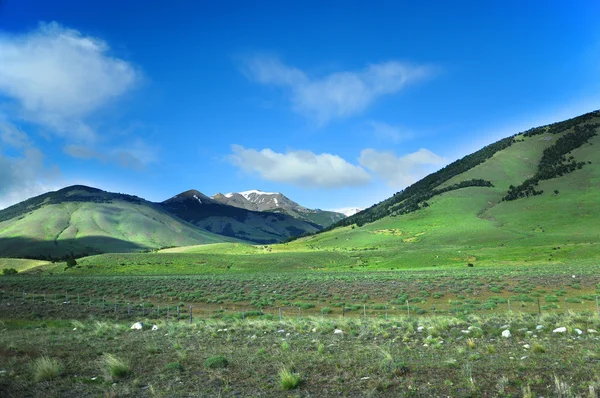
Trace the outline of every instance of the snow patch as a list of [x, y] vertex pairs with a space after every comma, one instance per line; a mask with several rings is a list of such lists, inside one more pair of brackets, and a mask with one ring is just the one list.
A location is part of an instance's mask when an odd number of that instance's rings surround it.
[[203, 203], [200, 198], [196, 195], [193, 195], [193, 199], [194, 198], [201, 204]]
[[365, 209], [361, 208], [355, 207], [349, 207], [347, 208], [342, 208], [329, 210], [331, 211], [344, 214], [345, 215], [348, 217], [353, 215]]
[[250, 200], [249, 197], [254, 194], [255, 195], [261, 196], [262, 195], [278, 195], [278, 193], [276, 192], [265, 192], [258, 190], [251, 190], [247, 191], [239, 192], [239, 194], [243, 196], [247, 199]]

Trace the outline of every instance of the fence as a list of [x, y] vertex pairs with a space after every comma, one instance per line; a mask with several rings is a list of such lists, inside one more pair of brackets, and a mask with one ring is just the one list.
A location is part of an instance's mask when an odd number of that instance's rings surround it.
[[231, 304], [217, 307], [196, 303], [192, 305], [180, 303], [175, 304], [148, 301], [142, 298], [138, 301], [123, 298], [74, 295], [42, 292], [3, 292], [0, 301], [0, 315], [22, 316], [28, 314], [44, 316], [79, 318], [92, 315], [117, 319], [144, 318], [188, 321], [192, 322], [194, 318], [237, 318], [260, 317], [269, 319], [300, 318], [304, 316], [339, 317], [387, 318], [400, 315], [409, 317], [420, 316], [482, 314], [509, 312], [517, 312], [533, 314], [588, 311], [600, 314], [599, 299], [597, 295], [584, 300], [565, 296], [562, 302], [546, 302], [542, 305], [540, 298], [524, 300], [499, 299], [495, 301], [477, 302], [473, 299], [461, 300], [432, 300], [427, 302], [411, 303], [408, 299], [403, 303], [388, 304], [346, 303], [335, 303], [317, 308], [316, 305], [251, 308], [243, 305]]

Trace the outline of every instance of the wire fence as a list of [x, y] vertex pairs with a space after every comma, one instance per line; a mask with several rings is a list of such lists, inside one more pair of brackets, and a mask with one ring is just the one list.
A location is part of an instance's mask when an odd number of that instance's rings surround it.
[[567, 297], [550, 302], [542, 301], [540, 297], [517, 300], [497, 297], [491, 301], [480, 301], [472, 299], [460, 300], [436, 300], [414, 303], [407, 300], [403, 303], [386, 304], [362, 303], [333, 303], [321, 306], [306, 303], [301, 306], [277, 306], [257, 308], [242, 304], [228, 304], [213, 306], [196, 303], [190, 304], [157, 302], [142, 298], [135, 300], [125, 298], [62, 293], [28, 292], [2, 291], [0, 302], [0, 316], [19, 317], [28, 315], [42, 317], [75, 318], [94, 316], [116, 319], [129, 319], [142, 318], [186, 321], [193, 322], [194, 318], [232, 318], [243, 319], [254, 317], [269, 319], [301, 318], [306, 316], [328, 318], [342, 317], [387, 318], [399, 316], [417, 317], [422, 316], [482, 314], [514, 312], [540, 315], [544, 313], [593, 312], [600, 315], [599, 296], [588, 296], [587, 300], [571, 297]]

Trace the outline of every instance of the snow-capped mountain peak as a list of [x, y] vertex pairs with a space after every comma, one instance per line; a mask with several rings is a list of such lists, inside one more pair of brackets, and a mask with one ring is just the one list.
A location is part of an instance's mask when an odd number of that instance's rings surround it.
[[349, 208], [345, 208], [330, 210], [336, 212], [341, 213], [348, 217], [353, 215], [365, 209], [354, 207], [347, 207]]

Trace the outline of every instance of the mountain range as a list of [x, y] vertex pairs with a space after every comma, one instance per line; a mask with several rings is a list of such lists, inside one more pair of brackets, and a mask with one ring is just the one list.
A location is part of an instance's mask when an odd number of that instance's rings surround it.
[[[186, 191], [160, 203], [154, 203], [132, 195], [106, 192], [96, 188], [76, 185], [35, 197], [0, 211], [0, 257], [60, 258], [108, 252], [128, 252], [178, 246], [223, 242], [244, 242], [264, 244], [277, 243], [292, 237], [316, 232], [344, 217], [340, 214], [307, 209], [280, 194], [273, 197], [286, 207], [268, 206], [260, 203], [249, 209], [239, 206], [233, 206], [211, 198], [196, 190]], [[322, 224], [313, 221], [307, 215], [323, 220]]]
[[243, 191], [245, 192], [223, 194], [219, 193], [213, 196], [212, 199], [221, 203], [253, 211], [259, 211], [276, 212], [290, 215], [295, 218], [300, 219], [326, 227], [346, 217], [344, 214], [336, 212], [317, 209], [309, 209], [298, 204], [280, 193], [274, 192], [264, 192], [257, 190]]
[[[416, 266], [481, 262], [492, 264], [512, 263], [527, 264], [552, 261], [581, 261], [598, 257], [600, 214], [600, 166], [596, 149], [600, 144], [600, 110], [564, 121], [534, 128], [497, 141], [429, 175], [385, 200], [346, 218], [334, 213], [306, 209], [279, 193], [248, 191], [208, 196], [194, 190], [186, 191], [160, 203], [153, 203], [134, 196], [107, 192], [85, 186], [75, 186], [38, 196], [0, 211], [0, 257], [55, 257], [110, 252], [129, 252], [160, 248], [222, 242], [267, 244], [305, 235], [311, 235], [275, 249], [285, 253], [326, 251], [330, 266], [347, 262], [359, 266], [395, 267], [399, 264]], [[309, 215], [322, 217], [318, 224]]]

